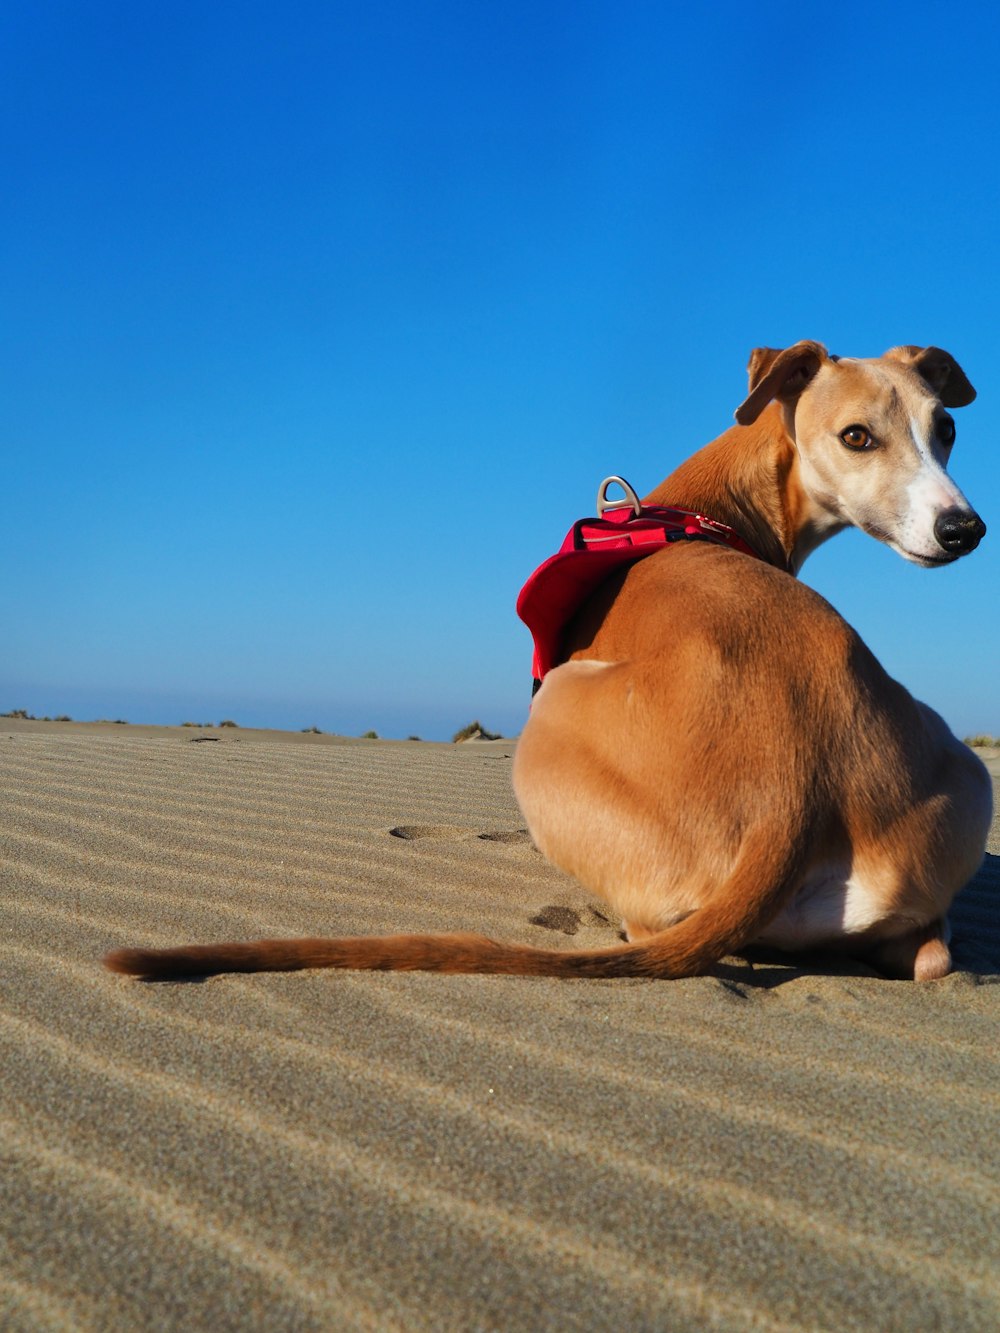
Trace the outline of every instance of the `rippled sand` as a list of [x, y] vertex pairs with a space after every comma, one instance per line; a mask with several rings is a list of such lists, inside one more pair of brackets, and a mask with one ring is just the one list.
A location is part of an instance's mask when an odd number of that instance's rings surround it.
[[195, 744], [188, 730], [0, 721], [0, 1322], [5, 1328], [212, 1329], [984, 1329], [999, 1327], [1000, 848], [996, 825], [986, 866], [957, 904], [954, 976], [926, 985], [887, 982], [860, 969], [814, 971], [733, 958], [708, 977], [669, 983], [314, 972], [147, 985], [107, 974], [98, 960], [111, 947], [286, 935], [464, 928], [542, 944], [596, 945], [616, 938], [602, 908], [531, 849], [510, 791], [510, 742], [448, 746], [231, 731]]

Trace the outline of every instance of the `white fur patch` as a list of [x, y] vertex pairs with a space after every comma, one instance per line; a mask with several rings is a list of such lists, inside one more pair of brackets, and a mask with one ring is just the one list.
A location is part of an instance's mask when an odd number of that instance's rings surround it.
[[816, 867], [795, 897], [765, 929], [758, 938], [759, 942], [790, 951], [822, 945], [862, 932], [884, 919], [886, 894], [876, 886], [864, 883], [855, 876], [845, 877], [842, 869], [832, 866]]
[[915, 418], [910, 418], [911, 434], [919, 462], [918, 469], [905, 488], [906, 508], [897, 538], [897, 542], [903, 553], [931, 559], [939, 559], [943, 554], [934, 533], [935, 522], [942, 512], [953, 508], [969, 509], [968, 502], [935, 455], [926, 431]]

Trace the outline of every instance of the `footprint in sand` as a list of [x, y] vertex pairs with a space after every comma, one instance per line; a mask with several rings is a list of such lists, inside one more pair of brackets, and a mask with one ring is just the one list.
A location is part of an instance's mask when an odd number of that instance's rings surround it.
[[564, 906], [551, 905], [543, 908], [534, 916], [530, 918], [530, 923], [550, 930], [554, 930], [569, 935], [575, 935], [579, 928], [581, 920], [579, 913], [572, 909]]
[[430, 839], [448, 841], [456, 841], [471, 836], [470, 830], [456, 826], [442, 825], [403, 825], [390, 828], [388, 835], [405, 840], [415, 840]]
[[506, 845], [531, 843], [530, 835], [526, 829], [491, 831], [475, 834], [471, 829], [448, 825], [400, 825], [389, 830], [389, 835], [404, 840], [421, 840], [456, 841], [470, 839], [474, 837], [484, 841], [500, 843]]
[[543, 908], [529, 920], [531, 924], [570, 935], [576, 934], [581, 926], [585, 926], [616, 930], [615, 924], [605, 911], [595, 906], [590, 906], [579, 911], [570, 907], [557, 905], [550, 905]]

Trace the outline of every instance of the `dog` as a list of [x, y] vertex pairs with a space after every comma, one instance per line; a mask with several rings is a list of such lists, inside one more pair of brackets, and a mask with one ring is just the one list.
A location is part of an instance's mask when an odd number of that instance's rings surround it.
[[680, 466], [645, 502], [687, 509], [730, 527], [761, 559], [706, 541], [677, 542], [614, 574], [586, 599], [564, 633], [561, 663], [545, 675], [515, 753], [514, 788], [534, 843], [548, 859], [604, 899], [623, 920], [624, 942], [597, 950], [548, 950], [460, 934], [289, 940], [116, 951], [104, 960], [113, 971], [147, 978], [316, 967], [379, 968], [573, 977], [682, 977], [704, 973], [721, 958], [755, 942], [787, 952], [839, 949], [896, 978], [935, 979], [950, 971], [947, 908], [981, 863], [992, 812], [992, 786], [984, 766], [939, 717], [888, 676], [858, 636], [827, 602], [794, 577], [809, 554], [836, 532], [855, 525], [921, 567], [949, 565], [976, 548], [986, 528], [945, 470], [956, 432], [949, 409], [971, 403], [976, 393], [952, 355], [935, 347], [900, 346], [875, 359], [837, 358], [815, 341], [754, 350], [749, 363], [749, 392], [731, 428]]

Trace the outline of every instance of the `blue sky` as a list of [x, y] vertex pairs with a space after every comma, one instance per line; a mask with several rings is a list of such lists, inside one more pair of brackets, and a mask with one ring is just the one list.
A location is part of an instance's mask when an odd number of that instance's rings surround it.
[[956, 354], [981, 396], [958, 416], [953, 473], [992, 529], [978, 553], [948, 570], [922, 571], [854, 532], [837, 538], [809, 560], [803, 575], [857, 627], [890, 671], [960, 731], [1000, 731], [998, 579], [1000, 572], [1000, 321], [997, 316], [998, 120], [995, 7], [735, 5], [573, 4], [59, 4], [10, 3], [0, 16], [0, 119], [5, 187], [0, 219], [4, 476], [0, 550], [0, 707], [161, 722], [231, 717], [244, 724], [444, 738], [474, 716], [511, 735], [521, 728], [528, 700], [531, 640], [512, 610], [520, 583], [592, 506], [600, 477], [621, 471], [643, 492], [733, 420], [751, 347], [817, 338], [842, 355], [876, 355], [895, 343], [937, 343]]

